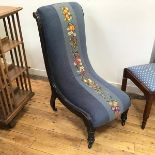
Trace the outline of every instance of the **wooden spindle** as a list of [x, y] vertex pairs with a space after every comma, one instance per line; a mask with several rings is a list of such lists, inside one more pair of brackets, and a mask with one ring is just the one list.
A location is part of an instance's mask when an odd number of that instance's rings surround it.
[[0, 103], [2, 110], [4, 119], [6, 119], [7, 115], [5, 108], [4, 101], [2, 99], [2, 92], [0, 92]]
[[27, 73], [28, 83], [30, 91], [32, 91], [31, 85], [30, 81], [28, 68], [26, 56], [25, 49], [23, 42], [23, 38], [22, 34], [21, 27], [19, 19], [19, 16], [17, 12], [16, 14], [17, 22], [20, 36], [20, 40], [22, 41], [22, 49], [25, 63], [26, 71]]
[[[7, 80], [6, 78], [7, 78], [4, 71], [2, 62], [0, 60], [0, 64], [1, 68], [0, 67], [2, 77], [3, 77], [4, 84], [6, 87], [5, 86], [6, 92], [6, 94], [4, 90], [1, 91], [5, 94], [5, 98], [7, 99], [8, 97], [8, 104], [10, 105], [11, 111], [13, 111], [13, 107], [12, 104], [13, 104], [11, 100], [10, 93], [10, 91]], [[0, 84], [3, 85], [3, 83]]]
[[0, 77], [0, 83], [1, 87], [3, 87], [1, 90], [2, 91], [2, 95], [3, 103], [4, 103], [7, 115], [11, 112], [10, 111], [9, 109], [7, 100], [6, 95], [4, 91], [4, 86], [5, 87], [3, 83], [2, 84], [2, 79]]
[[[7, 36], [9, 37], [9, 35], [7, 26], [5, 18], [3, 18], [3, 21], [6, 35]], [[11, 59], [13, 64], [15, 65], [15, 61], [13, 56], [13, 52], [14, 51], [10, 50]]]
[[[12, 18], [13, 28], [14, 29], [15, 38], [18, 41], [20, 40], [18, 39], [18, 33], [17, 33], [16, 23], [15, 23], [15, 18], [14, 18], [14, 15], [11, 15]], [[21, 52], [20, 52], [21, 50], [20, 50], [20, 45], [17, 46], [17, 49], [18, 49], [18, 55], [19, 55], [20, 63], [21, 63], [21, 67], [23, 67], [23, 60], [22, 60], [22, 55], [21, 55]], [[20, 75], [21, 86], [24, 91], [24, 85], [23, 85], [22, 75]], [[26, 81], [26, 77], [23, 76], [24, 79], [24, 83]], [[27, 91], [27, 83], [25, 83], [25, 87]], [[17, 51], [16, 52], [17, 52]], [[17, 53], [16, 53], [17, 54]], [[18, 57], [17, 58], [18, 58]]]
[[[16, 24], [14, 15], [11, 15], [13, 23], [13, 25], [15, 33], [16, 40], [20, 41], [19, 40], [19, 37], [18, 36]], [[20, 45], [17, 46], [20, 60], [21, 64], [21, 67], [24, 67], [22, 56], [21, 52]], [[27, 85], [25, 73], [22, 74], [24, 79], [25, 89], [28, 90]]]
[[[13, 29], [10, 18], [10, 16], [7, 17], [10, 31], [12, 41], [13, 40], [15, 40], [14, 35], [13, 31], [14, 33]], [[19, 61], [16, 48], [14, 48], [14, 52], [17, 64], [17, 66], [21, 66], [19, 64]], [[20, 84], [22, 89], [24, 89], [22, 79], [20, 75]], [[18, 78], [17, 81], [18, 81], [17, 84], [18, 82], [18, 86], [20, 89]]]

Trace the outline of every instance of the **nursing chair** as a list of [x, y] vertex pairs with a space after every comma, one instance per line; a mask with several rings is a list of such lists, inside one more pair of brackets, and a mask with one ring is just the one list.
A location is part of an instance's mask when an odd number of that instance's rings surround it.
[[141, 65], [129, 67], [130, 68], [125, 68], [124, 71], [122, 83], [122, 90], [125, 91], [126, 91], [127, 79], [130, 79], [144, 94], [144, 96], [146, 100], [145, 108], [143, 114], [143, 119], [141, 127], [143, 129], [145, 128], [147, 120], [149, 117], [149, 116], [151, 109], [152, 104], [155, 100], [155, 41], [154, 44], [150, 61], [150, 63], [148, 64]]
[[38, 27], [42, 48], [43, 55], [48, 77], [51, 87], [52, 92], [50, 104], [54, 111], [56, 111], [55, 102], [57, 97], [68, 109], [76, 114], [82, 118], [87, 128], [88, 136], [88, 148], [91, 148], [94, 140], [95, 129], [106, 124], [110, 122], [116, 118], [121, 118], [122, 125], [124, 125], [127, 118], [127, 112], [130, 105], [130, 98], [122, 91], [114, 87], [98, 76], [92, 67], [89, 61], [87, 53], [86, 44], [85, 32], [84, 17], [83, 11], [81, 7], [78, 3], [72, 2], [67, 3], [61, 3], [40, 7], [33, 15], [36, 19]]

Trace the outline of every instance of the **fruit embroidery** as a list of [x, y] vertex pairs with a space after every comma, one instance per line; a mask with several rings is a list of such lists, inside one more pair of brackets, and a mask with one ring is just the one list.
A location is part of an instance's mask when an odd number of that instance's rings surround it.
[[113, 100], [111, 95], [106, 92], [108, 91], [103, 90], [98, 84], [89, 77], [87, 72], [86, 71], [81, 59], [80, 53], [78, 47], [78, 41], [76, 31], [76, 26], [73, 22], [73, 17], [68, 7], [62, 7], [61, 9], [64, 17], [64, 21], [66, 22], [67, 26], [66, 28], [68, 37], [69, 37], [69, 42], [71, 46], [73, 59], [73, 63], [76, 69], [76, 72], [80, 75], [81, 81], [85, 83], [88, 86], [93, 89], [99, 94], [101, 95], [106, 102], [110, 105], [111, 109], [115, 114], [116, 118], [119, 118], [120, 114], [120, 108], [118, 102], [119, 101]]

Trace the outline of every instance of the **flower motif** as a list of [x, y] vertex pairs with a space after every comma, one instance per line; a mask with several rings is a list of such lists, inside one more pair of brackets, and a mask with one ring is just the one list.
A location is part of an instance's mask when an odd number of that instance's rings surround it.
[[70, 23], [68, 23], [67, 30], [70, 31], [74, 32], [76, 27], [74, 24]]
[[85, 83], [87, 83], [87, 79], [84, 78], [83, 81]]
[[70, 13], [69, 8], [67, 7], [62, 7], [62, 11], [64, 15]]
[[74, 32], [70, 31], [68, 33], [69, 36], [73, 35], [73, 33]]
[[114, 111], [114, 113], [119, 113], [120, 112], [120, 108], [117, 101], [113, 101], [109, 102], [109, 103], [111, 107], [112, 111]]
[[69, 31], [68, 34], [69, 36], [73, 36], [76, 37], [76, 33], [72, 31]]
[[79, 70], [82, 74], [85, 70], [84, 66], [80, 66], [79, 69]]
[[72, 16], [70, 12], [68, 7], [62, 7], [62, 12], [65, 18], [63, 19], [66, 21], [70, 21], [72, 18]]
[[101, 91], [99, 86], [98, 86], [94, 81], [92, 86], [94, 90], [95, 89], [98, 93], [98, 91]]
[[75, 66], [80, 65], [81, 65], [81, 59], [79, 58], [75, 58], [74, 60], [74, 64]]
[[94, 82], [89, 78], [88, 79], [88, 85], [92, 87], [94, 86]]

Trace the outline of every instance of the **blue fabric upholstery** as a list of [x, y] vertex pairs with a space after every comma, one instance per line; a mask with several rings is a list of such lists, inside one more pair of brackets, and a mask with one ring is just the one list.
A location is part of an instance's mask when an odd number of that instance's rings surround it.
[[147, 87], [150, 91], [155, 92], [155, 63], [151, 63], [153, 64], [148, 64], [135, 66], [127, 68], [141, 81], [141, 83]]
[[47, 59], [49, 68], [48, 69], [49, 71], [48, 76], [50, 81], [51, 76], [50, 73], [54, 73], [54, 79], [58, 88], [65, 97], [74, 105], [78, 107], [83, 110], [90, 115], [94, 127], [98, 127], [107, 123], [115, 119], [117, 113], [122, 113], [128, 109], [130, 105], [130, 100], [128, 96], [122, 91], [116, 88], [109, 84], [97, 75], [93, 69], [89, 61], [86, 48], [85, 29], [83, 13], [81, 6], [78, 3], [72, 2], [68, 3], [60, 3], [39, 8], [37, 11], [40, 17], [43, 29], [45, 42]]

